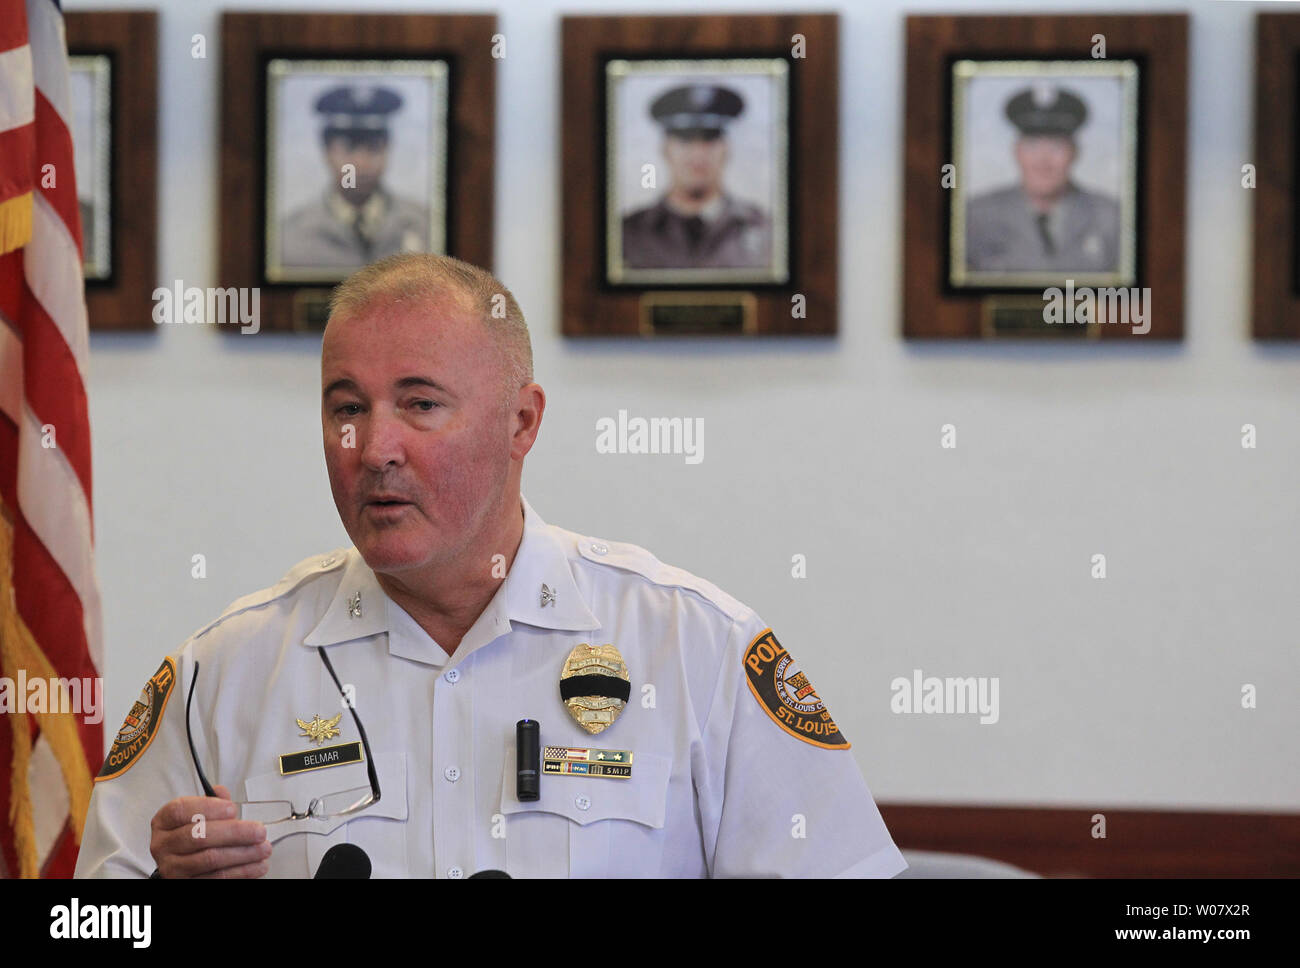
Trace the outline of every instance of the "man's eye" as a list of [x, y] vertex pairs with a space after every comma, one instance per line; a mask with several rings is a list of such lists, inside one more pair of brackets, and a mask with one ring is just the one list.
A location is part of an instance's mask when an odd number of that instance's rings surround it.
[[413, 402], [413, 406], [422, 411], [423, 412], [430, 412], [440, 405], [435, 401], [429, 400], [418, 400]]
[[360, 409], [359, 405], [352, 403], [342, 405], [336, 409], [335, 413], [350, 416], [355, 415]]

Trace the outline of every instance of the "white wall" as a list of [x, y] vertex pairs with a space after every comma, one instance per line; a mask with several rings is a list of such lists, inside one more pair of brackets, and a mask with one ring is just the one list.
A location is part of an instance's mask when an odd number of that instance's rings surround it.
[[[551, 400], [523, 487], [543, 518], [576, 530], [639, 543], [751, 603], [808, 669], [881, 800], [1294, 809], [1300, 796], [1296, 562], [1300, 347], [1261, 347], [1248, 339], [1252, 194], [1239, 186], [1239, 166], [1252, 159], [1253, 6], [1236, 3], [1149, 4], [1191, 11], [1186, 340], [1178, 346], [913, 345], [900, 340], [903, 11], [992, 11], [988, 6], [841, 3], [840, 337], [763, 343], [572, 343], [559, 337], [559, 17], [563, 12], [690, 10], [690, 2], [612, 2], [579, 8], [553, 0], [458, 1], [450, 10], [497, 10], [509, 49], [498, 76], [496, 270], [516, 294], [532, 325], [537, 373]], [[319, 440], [317, 339], [270, 335], [231, 339], [206, 327], [171, 327], [141, 335], [92, 337], [91, 384], [97, 536], [105, 625], [109, 736], [159, 659], [236, 597], [269, 584], [301, 557], [347, 542], [329, 496]], [[169, 0], [160, 23], [159, 280], [218, 286], [219, 0]], [[917, 667], [932, 675], [1000, 676], [1001, 720], [891, 714], [889, 681]], [[624, 408], [635, 415], [704, 417], [706, 460], [595, 454], [595, 420]], [[799, 9], [795, 0], [776, 6], [713, 0], [712, 10]], [[1238, 430], [1247, 421], [1259, 427], [1259, 449], [1242, 450]], [[428, 2], [389, 0], [375, 10], [438, 10]], [[940, 450], [939, 427], [956, 423], [959, 449]], [[1259, 709], [1241, 710], [1239, 688], [1258, 685]], [[192, 34], [209, 37], [208, 60], [189, 57]], [[808, 579], [790, 578], [792, 554], [808, 555]], [[1091, 555], [1107, 555], [1109, 578], [1089, 577]], [[207, 580], [190, 578], [192, 554], [207, 555]], [[69, 10], [117, 7], [106, 0], [70, 0]], [[1073, 0], [1033, 8], [1079, 10]], [[315, 0], [317, 10], [360, 6]]]

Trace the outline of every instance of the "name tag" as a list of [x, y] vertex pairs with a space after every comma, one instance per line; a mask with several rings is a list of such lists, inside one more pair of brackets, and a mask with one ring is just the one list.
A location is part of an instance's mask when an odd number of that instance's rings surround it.
[[280, 755], [280, 775], [290, 775], [308, 771], [364, 761], [362, 744], [358, 741], [327, 747]]

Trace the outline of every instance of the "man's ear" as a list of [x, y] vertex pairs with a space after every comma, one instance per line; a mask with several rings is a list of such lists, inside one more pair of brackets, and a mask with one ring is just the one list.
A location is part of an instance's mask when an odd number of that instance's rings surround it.
[[511, 458], [522, 459], [531, 449], [538, 435], [546, 403], [545, 392], [539, 384], [533, 382], [517, 390], [511, 410]]

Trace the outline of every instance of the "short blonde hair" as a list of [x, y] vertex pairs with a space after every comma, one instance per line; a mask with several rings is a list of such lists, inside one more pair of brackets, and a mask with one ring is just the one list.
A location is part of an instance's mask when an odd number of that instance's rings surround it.
[[426, 253], [404, 253], [386, 257], [355, 272], [335, 288], [330, 298], [330, 318], [349, 316], [376, 302], [436, 302], [451, 296], [468, 311], [479, 315], [498, 349], [503, 378], [503, 408], [508, 411], [513, 403], [515, 391], [533, 381], [533, 364], [530, 336], [524, 316], [513, 295], [495, 276], [483, 269], [453, 257]]

